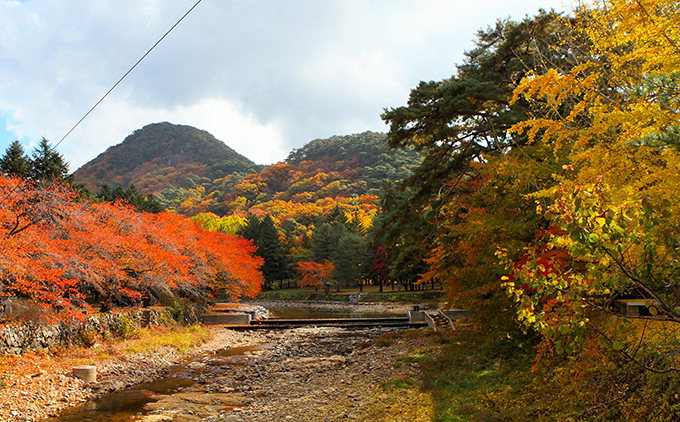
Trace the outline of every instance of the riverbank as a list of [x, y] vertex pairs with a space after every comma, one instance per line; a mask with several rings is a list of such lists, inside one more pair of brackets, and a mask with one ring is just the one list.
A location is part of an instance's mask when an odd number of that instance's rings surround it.
[[[320, 327], [270, 332], [237, 332], [218, 327], [177, 327], [144, 330], [128, 340], [110, 339], [86, 348], [75, 347], [0, 357], [0, 421], [33, 422], [55, 415], [66, 408], [166, 376], [173, 367], [189, 365], [186, 374], [192, 385], [181, 390], [182, 395], [154, 396], [146, 409], [147, 421], [196, 420], [334, 420], [338, 419], [381, 420], [378, 415], [411, 406], [426, 415], [429, 401], [418, 389], [418, 362], [439, 352], [429, 330], [420, 330], [405, 333], [380, 330], [352, 330]], [[334, 303], [286, 303], [287, 308], [350, 310], [355, 312], [405, 314], [411, 306], [398, 304]], [[98, 382], [87, 386], [71, 375], [71, 367], [93, 363], [98, 369]], [[262, 349], [235, 360], [223, 352], [256, 345]], [[201, 416], [175, 418], [184, 407]], [[411, 390], [412, 403], [402, 397], [404, 390]], [[265, 306], [283, 306], [280, 302], [256, 302]]]
[[[112, 391], [119, 391], [135, 384], [152, 380], [162, 375], [167, 368], [189, 355], [236, 345], [248, 345], [260, 341], [256, 332], [250, 334], [214, 329], [193, 329], [189, 327], [169, 327], [145, 331], [143, 338], [114, 339], [100, 343], [88, 348], [78, 347], [26, 353], [19, 356], [9, 355], [0, 357], [0, 422], [34, 422], [53, 415], [66, 408], [101, 396]], [[72, 367], [85, 364], [97, 365], [98, 383], [87, 385], [70, 374]], [[162, 345], [167, 340], [175, 345]], [[181, 342], [191, 341], [192, 337], [195, 344]]]
[[441, 352], [441, 345], [436, 340], [438, 336], [429, 330], [423, 329], [406, 331], [364, 330], [352, 330], [319, 327], [288, 330], [271, 338], [267, 349], [250, 355], [245, 365], [236, 366], [226, 375], [207, 380], [193, 389], [198, 392], [224, 391], [239, 395], [242, 400], [233, 408], [201, 418], [162, 419], [173, 412], [167, 408], [157, 410], [142, 420], [148, 422], [163, 420], [207, 420], [236, 422], [247, 421], [296, 421], [305, 422], [354, 420], [363, 421], [431, 421], [434, 415], [433, 398], [421, 391], [423, 382], [420, 364], [437, 358]]
[[[441, 352], [441, 337], [426, 329], [399, 331], [379, 329], [342, 329], [334, 327], [307, 327], [289, 330], [265, 332], [260, 338], [262, 343], [249, 347], [231, 347], [197, 355], [169, 371], [170, 378], [161, 378], [158, 383], [182, 385], [170, 391], [159, 392], [156, 385], [148, 385], [129, 392], [148, 402], [130, 413], [130, 395], [121, 406], [119, 395], [106, 396], [92, 405], [106, 410], [106, 419], [99, 418], [86, 407], [70, 411], [57, 421], [66, 422], [89, 420], [160, 422], [178, 421], [187, 422], [210, 421], [244, 422], [249, 421], [299, 421], [304, 422], [357, 420], [362, 421], [431, 421], [434, 414], [434, 402], [429, 393], [423, 393], [422, 365], [437, 359]], [[170, 382], [175, 377], [181, 377], [183, 382]]]

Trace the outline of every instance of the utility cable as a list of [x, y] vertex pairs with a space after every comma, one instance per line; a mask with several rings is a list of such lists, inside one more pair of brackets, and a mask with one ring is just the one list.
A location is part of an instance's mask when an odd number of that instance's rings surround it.
[[127, 72], [93, 105], [87, 112], [53, 147], [53, 150], [62, 143], [92, 112], [128, 75], [156, 48], [186, 17], [202, 2], [202, 0], [198, 0], [178, 21], [159, 38], [133, 66], [129, 68]]
[[[160, 43], [186, 18], [203, 0], [197, 0], [195, 4], [176, 21], [140, 58], [127, 70], [123, 76], [119, 78], [115, 84], [91, 107], [65, 135], [54, 145], [50, 147], [51, 152], [56, 152], [56, 148], [82, 123], [109, 94], [135, 69]], [[17, 184], [7, 193], [3, 196], [2, 201], [3, 202], [19, 188], [20, 184]]]

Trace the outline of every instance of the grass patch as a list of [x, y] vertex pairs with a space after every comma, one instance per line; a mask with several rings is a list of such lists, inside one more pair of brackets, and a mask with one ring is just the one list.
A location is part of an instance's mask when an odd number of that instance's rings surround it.
[[404, 377], [400, 377], [396, 379], [391, 381], [381, 384], [381, 388], [386, 391], [392, 391], [400, 389], [408, 389], [417, 385], [416, 381], [410, 378]]
[[433, 357], [425, 353], [416, 352], [408, 356], [403, 356], [396, 359], [395, 363], [395, 367], [399, 367], [403, 365], [409, 365], [420, 364], [424, 362], [433, 361]]
[[[515, 420], [508, 416], [508, 409], [503, 408], [509, 398], [515, 397], [532, 376], [530, 371], [533, 357], [533, 349], [527, 346], [519, 348], [517, 344], [506, 341], [494, 339], [487, 335], [474, 332], [460, 332], [456, 337], [440, 343], [444, 345], [445, 353], [441, 359], [435, 359], [425, 354], [416, 354], [400, 359], [404, 364], [417, 361], [425, 374], [424, 390], [430, 393], [435, 404], [436, 414], [435, 421], [445, 422], [474, 421], [491, 419], [506, 420]], [[500, 393], [504, 396], [504, 405], [500, 406], [495, 400]]]
[[184, 327], [156, 328], [152, 329], [146, 328], [137, 330], [134, 335], [135, 340], [124, 349], [128, 352], [134, 353], [143, 352], [150, 352], [165, 347], [169, 347], [173, 348], [180, 353], [185, 353], [190, 349], [195, 346], [203, 343], [210, 338], [210, 332], [208, 328], [196, 325], [189, 327]]

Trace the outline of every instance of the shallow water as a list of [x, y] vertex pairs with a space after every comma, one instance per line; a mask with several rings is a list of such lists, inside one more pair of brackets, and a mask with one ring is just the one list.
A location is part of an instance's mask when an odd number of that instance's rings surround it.
[[[89, 402], [83, 405], [67, 409], [58, 416], [44, 420], [44, 422], [130, 422], [139, 420], [141, 416], [150, 413], [144, 409], [146, 404], [157, 401], [165, 396], [180, 392], [184, 389], [196, 384], [191, 378], [193, 374], [202, 374], [209, 373], [217, 375], [225, 373], [230, 365], [248, 365], [248, 355], [268, 349], [272, 346], [266, 343], [252, 346], [226, 348], [212, 353], [198, 356], [169, 368], [168, 375], [153, 381], [136, 385], [126, 390], [108, 394], [97, 400]], [[395, 317], [395, 313], [357, 312], [315, 309], [289, 309], [273, 307], [267, 307], [270, 311], [270, 318], [302, 319], [315, 318], [352, 318]], [[347, 336], [356, 336], [356, 333], [347, 333]]]
[[360, 312], [344, 310], [345, 311], [336, 310], [310, 309], [280, 308], [272, 306], [268, 308], [270, 312], [269, 318], [297, 319], [332, 318], [349, 318], [353, 319], [358, 318], [373, 318], [392, 317], [399, 316], [392, 313], [382, 312]]
[[[174, 366], [169, 369], [169, 376], [163, 377], [153, 381], [139, 384], [123, 391], [110, 393], [97, 400], [91, 401], [79, 406], [67, 409], [58, 416], [47, 419], [43, 422], [129, 422], [137, 420], [142, 416], [148, 413], [145, 409], [146, 404], [160, 400], [164, 396], [180, 392], [186, 388], [196, 384], [191, 378], [191, 374], [198, 373], [212, 372], [218, 375], [224, 371], [224, 367], [230, 365], [247, 365], [247, 355], [257, 351], [266, 350], [270, 345], [263, 344], [252, 346], [228, 348], [219, 350], [214, 353], [195, 357], [188, 361]], [[194, 362], [200, 363], [202, 367], [191, 367]]]

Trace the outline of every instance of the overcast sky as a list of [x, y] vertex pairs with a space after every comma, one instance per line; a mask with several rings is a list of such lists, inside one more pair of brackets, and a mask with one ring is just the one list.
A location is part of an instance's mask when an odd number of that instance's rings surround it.
[[[412, 88], [421, 80], [439, 80], [450, 76], [471, 46], [476, 30], [492, 25], [497, 18], [517, 18], [535, 14], [541, 8], [565, 11], [572, 2], [565, 0], [360, 0], [204, 0], [58, 148], [74, 170], [146, 124], [164, 121], [205, 129], [237, 151], [263, 165], [283, 160], [291, 150], [313, 139], [387, 128], [378, 116], [384, 108], [404, 105]], [[0, 0], [0, 154], [17, 138], [29, 152], [43, 136], [55, 144], [140, 56], [191, 6], [196, 0]]]

